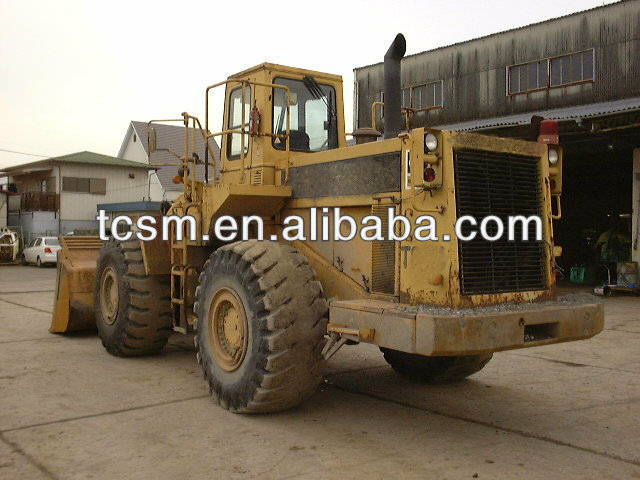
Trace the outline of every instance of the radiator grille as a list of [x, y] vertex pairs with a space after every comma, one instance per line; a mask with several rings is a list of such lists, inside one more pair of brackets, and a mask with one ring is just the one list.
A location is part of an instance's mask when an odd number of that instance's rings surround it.
[[[395, 294], [396, 249], [396, 241], [386, 240], [372, 242], [372, 277], [371, 288], [372, 292], [387, 294], [391, 295]], [[376, 205], [372, 207], [372, 215], [379, 217], [381, 220], [383, 235], [386, 237], [388, 229], [388, 205], [380, 206]]]
[[[495, 215], [501, 219], [505, 227], [503, 237], [494, 242], [486, 241], [478, 234], [474, 240], [459, 243], [461, 295], [472, 295], [541, 290], [546, 288], [546, 264], [544, 242], [535, 241], [535, 225], [529, 224], [529, 241], [522, 241], [522, 226], [515, 228], [515, 241], [507, 241], [508, 217], [518, 215], [528, 216], [533, 215], [542, 216], [542, 186], [538, 158], [490, 152], [470, 151], [457, 151], [455, 157], [456, 202], [458, 218], [464, 215], [473, 216], [478, 222], [478, 227], [473, 227], [465, 223], [462, 232], [466, 235], [472, 230], [479, 231], [480, 220], [489, 215]], [[491, 234], [498, 233], [494, 221], [487, 230]]]

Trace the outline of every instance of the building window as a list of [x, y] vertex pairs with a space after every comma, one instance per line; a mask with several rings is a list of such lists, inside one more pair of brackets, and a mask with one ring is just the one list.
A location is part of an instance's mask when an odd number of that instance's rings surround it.
[[410, 92], [410, 104], [411, 108], [416, 109], [437, 108], [443, 106], [443, 81], [438, 81], [411, 87]]
[[513, 94], [526, 92], [534, 90], [543, 89], [548, 87], [548, 59], [517, 65], [511, 66], [508, 71], [509, 75], [508, 83], [509, 87], [509, 94]]
[[[409, 87], [402, 89], [402, 101], [401, 106], [406, 108], [421, 109], [443, 107], [443, 80], [426, 84]], [[383, 97], [381, 93], [381, 99], [383, 102]]]
[[62, 188], [63, 192], [89, 193], [106, 195], [106, 179], [72, 177], [63, 177], [63, 183]]
[[402, 94], [402, 99], [401, 106], [403, 107], [407, 107], [407, 108], [411, 107], [411, 89], [409, 88], [405, 88], [401, 90]]
[[102, 178], [90, 178], [89, 181], [89, 185], [90, 193], [94, 194], [98, 194], [105, 195], [106, 193], [106, 179]]
[[594, 49], [589, 50], [507, 67], [508, 81], [508, 94], [511, 95], [567, 85], [594, 80]]
[[579, 82], [590, 81], [594, 79], [594, 49], [571, 54], [553, 58], [551, 60], [551, 86], [560, 86]]

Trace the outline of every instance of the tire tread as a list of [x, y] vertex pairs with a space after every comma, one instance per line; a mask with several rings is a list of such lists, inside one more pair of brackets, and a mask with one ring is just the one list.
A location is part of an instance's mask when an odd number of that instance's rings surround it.
[[214, 273], [225, 273], [237, 277], [254, 302], [256, 313], [255, 321], [260, 331], [259, 357], [261, 361], [251, 376], [252, 382], [243, 389], [243, 395], [230, 398], [210, 372], [209, 362], [213, 361], [203, 349], [204, 338], [199, 338], [200, 330], [196, 334], [197, 357], [213, 398], [218, 401], [222, 407], [238, 413], [259, 413], [281, 411], [297, 405], [313, 393], [322, 378], [324, 362], [321, 352], [328, 319], [328, 306], [326, 300], [319, 296], [322, 288], [313, 270], [303, 256], [289, 246], [275, 242], [250, 240], [233, 243], [219, 248], [205, 264], [200, 277], [200, 285], [196, 291], [195, 309], [199, 326], [205, 311], [206, 284]]

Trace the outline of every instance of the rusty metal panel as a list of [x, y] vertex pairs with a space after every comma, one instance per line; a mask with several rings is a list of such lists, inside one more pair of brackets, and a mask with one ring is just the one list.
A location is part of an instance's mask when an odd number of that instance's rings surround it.
[[[376, 240], [372, 242], [372, 277], [371, 288], [372, 292], [392, 295], [395, 294], [396, 278], [396, 253], [397, 243], [392, 240], [386, 239], [382, 241]], [[388, 231], [388, 211], [389, 205], [373, 205], [371, 214], [381, 219], [383, 233]]]
[[427, 306], [413, 307], [409, 305], [373, 300], [334, 301], [330, 305], [330, 316], [329, 331], [350, 330], [357, 331], [360, 337], [368, 333], [361, 341], [396, 350], [430, 356], [471, 355], [537, 346], [589, 338], [601, 332], [604, 326], [604, 306], [596, 297], [584, 294], [570, 294], [565, 298], [540, 304], [508, 305], [497, 309], [493, 307], [459, 310]]
[[386, 192], [392, 192], [400, 190], [400, 180], [401, 172], [399, 152], [390, 152], [347, 159], [341, 161], [313, 164], [290, 169], [290, 184], [293, 190], [293, 198], [311, 198], [371, 194]]

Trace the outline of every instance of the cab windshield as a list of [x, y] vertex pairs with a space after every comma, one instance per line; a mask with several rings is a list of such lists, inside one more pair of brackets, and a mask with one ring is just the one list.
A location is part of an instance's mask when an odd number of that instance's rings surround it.
[[[336, 104], [335, 90], [332, 86], [318, 83], [311, 77], [305, 77], [304, 81], [282, 78], [275, 78], [273, 84], [287, 86], [290, 92], [290, 150], [306, 152], [315, 152], [338, 148]], [[273, 88], [273, 133], [279, 135], [285, 135], [287, 128], [286, 93], [285, 89]], [[273, 137], [273, 146], [277, 149], [286, 150], [286, 138]]]

